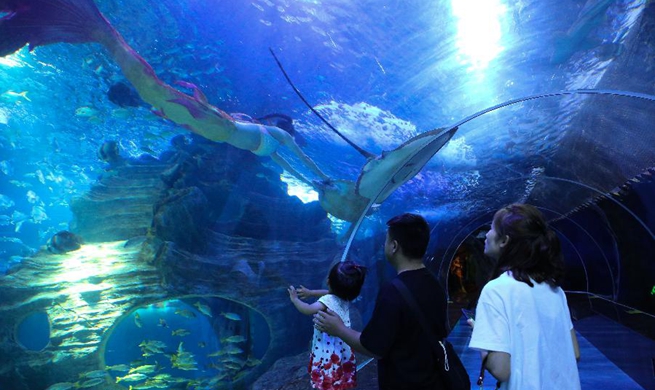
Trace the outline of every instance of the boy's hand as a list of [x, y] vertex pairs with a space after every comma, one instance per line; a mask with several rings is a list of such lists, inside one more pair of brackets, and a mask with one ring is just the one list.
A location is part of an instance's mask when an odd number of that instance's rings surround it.
[[318, 330], [329, 334], [337, 337], [345, 326], [342, 320], [336, 313], [329, 309], [324, 310], [326, 311], [320, 311], [313, 316], [314, 327]]

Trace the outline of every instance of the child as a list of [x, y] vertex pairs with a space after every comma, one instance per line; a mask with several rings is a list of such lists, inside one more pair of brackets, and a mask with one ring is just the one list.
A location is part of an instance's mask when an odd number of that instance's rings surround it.
[[[351, 261], [343, 261], [335, 264], [330, 270], [327, 281], [329, 290], [309, 290], [302, 286], [296, 290], [294, 286], [290, 286], [288, 290], [291, 301], [300, 312], [307, 315], [312, 315], [327, 308], [335, 312], [342, 320], [346, 326], [350, 326], [349, 307], [351, 302], [359, 295], [365, 278], [366, 268]], [[310, 374], [312, 388], [342, 390], [356, 387], [356, 367], [355, 356], [350, 347], [340, 339], [314, 329], [308, 370]], [[320, 297], [314, 304], [307, 304], [298, 297], [305, 298], [312, 296]]]

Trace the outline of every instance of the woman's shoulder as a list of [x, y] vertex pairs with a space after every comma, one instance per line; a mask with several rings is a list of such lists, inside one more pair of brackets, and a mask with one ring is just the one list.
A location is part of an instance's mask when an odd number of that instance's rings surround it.
[[496, 278], [490, 281], [484, 286], [483, 290], [485, 290], [489, 293], [496, 293], [498, 294], [518, 289], [530, 288], [526, 283], [518, 281], [512, 276], [511, 271], [506, 271], [508, 272], [504, 272]]

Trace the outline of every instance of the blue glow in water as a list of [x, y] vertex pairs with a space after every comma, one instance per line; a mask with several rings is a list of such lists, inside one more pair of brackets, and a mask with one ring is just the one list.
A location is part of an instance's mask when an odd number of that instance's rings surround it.
[[[237, 380], [258, 363], [268, 347], [269, 333], [266, 321], [257, 313], [247, 310], [240, 309], [241, 315], [224, 311], [224, 307], [234, 307], [235, 303], [217, 298], [189, 298], [182, 300], [170, 300], [150, 305], [137, 309], [122, 320], [114, 330], [106, 345], [105, 363], [111, 375], [120, 383], [130, 380], [122, 378], [128, 374], [125, 369], [115, 369], [111, 366], [128, 366], [132, 368], [147, 365], [156, 365], [156, 371], [149, 376], [168, 374], [184, 381], [208, 381], [212, 378], [224, 378], [223, 381]], [[226, 318], [230, 314], [237, 320]]]
[[19, 324], [16, 334], [18, 340], [22, 346], [29, 350], [36, 351], [41, 351], [48, 345], [50, 338], [50, 326], [48, 317], [45, 312], [37, 312], [29, 315]]
[[[144, 362], [141, 364], [158, 364], [168, 372], [191, 379], [217, 372], [209, 367], [211, 362], [205, 355], [220, 349], [220, 342], [212, 330], [210, 320], [192, 306], [181, 301], [170, 301], [161, 305], [151, 305], [147, 307], [138, 309], [127, 317], [117, 326], [107, 344], [106, 355], [106, 365], [131, 364], [135, 362]], [[170, 360], [170, 356], [178, 351], [181, 342], [183, 350], [192, 353], [195, 357], [199, 370], [180, 371], [173, 369]], [[154, 354], [150, 356], [144, 356], [140, 344], [148, 340], [154, 340], [164, 342], [166, 347], [161, 354]], [[185, 336], [173, 335], [174, 331], [187, 330], [190, 334]], [[115, 373], [119, 377], [125, 374]], [[179, 315], [182, 311], [186, 315]]]

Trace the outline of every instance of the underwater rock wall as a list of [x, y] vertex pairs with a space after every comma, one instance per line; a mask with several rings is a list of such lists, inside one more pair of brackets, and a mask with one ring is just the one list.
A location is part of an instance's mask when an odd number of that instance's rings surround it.
[[[79, 250], [59, 255], [41, 251], [0, 279], [0, 293], [3, 298], [0, 308], [0, 383], [13, 390], [40, 389], [59, 383], [61, 388], [120, 389], [104, 369], [104, 348], [116, 325], [140, 307], [171, 299], [193, 296], [221, 297], [254, 309], [263, 315], [270, 330], [270, 344], [264, 356], [235, 386], [245, 386], [280, 358], [298, 353], [305, 349], [312, 332], [311, 319], [298, 313], [290, 303], [286, 289], [291, 284], [302, 284], [316, 288], [323, 287], [330, 264], [340, 252], [326, 215], [317, 202], [306, 204], [286, 194], [286, 185], [279, 180], [279, 171], [266, 167], [252, 154], [194, 137], [190, 143], [183, 136], [172, 139], [173, 148], [156, 159], [149, 157], [112, 163], [87, 194], [73, 201], [71, 206], [76, 218], [70, 228], [87, 243]], [[29, 351], [17, 340], [16, 329], [23, 318], [34, 312], [47, 312], [50, 324], [50, 341], [42, 351]]]
[[71, 210], [76, 218], [71, 225], [72, 231], [83, 232], [84, 242], [101, 242], [119, 240], [132, 237], [145, 235], [152, 222], [153, 214], [153, 204], [160, 198], [164, 185], [159, 176], [169, 166], [159, 163], [144, 165], [125, 165], [114, 168], [99, 179], [97, 184], [93, 185], [88, 193], [71, 201]]
[[[139, 248], [125, 248], [123, 241], [91, 245], [85, 245], [79, 250], [68, 254], [56, 255], [43, 251], [25, 261], [10, 274], [0, 278], [0, 294], [3, 298], [0, 308], [0, 381], [4, 388], [13, 390], [30, 389], [44, 389], [50, 385], [61, 382], [76, 382], [85, 373], [101, 369], [103, 340], [115, 322], [135, 307], [165, 297], [167, 292], [161, 288], [159, 276], [154, 266], [138, 261]], [[50, 340], [43, 350], [31, 351], [22, 347], [17, 337], [16, 329], [25, 317], [34, 312], [44, 312], [48, 315], [50, 326]]]

